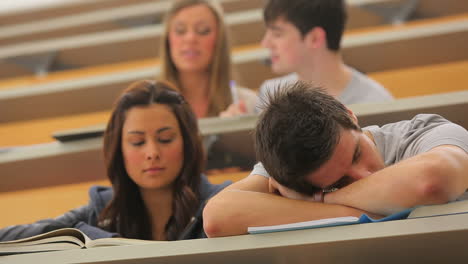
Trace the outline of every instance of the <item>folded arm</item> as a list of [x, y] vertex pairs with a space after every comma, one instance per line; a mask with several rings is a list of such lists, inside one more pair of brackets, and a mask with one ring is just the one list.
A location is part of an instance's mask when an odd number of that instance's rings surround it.
[[385, 215], [391, 214], [403, 209], [419, 205], [446, 203], [447, 202], [455, 199], [466, 191], [468, 187], [468, 154], [463, 150], [455, 146], [443, 145], [426, 152], [405, 160], [381, 170], [363, 179], [353, 183], [335, 192], [325, 195], [325, 203], [336, 204], [340, 204], [357, 208], [374, 213]]
[[238, 182], [231, 185], [219, 193], [208, 202], [203, 212], [204, 226], [205, 231], [208, 237], [226, 236], [235, 235], [246, 234], [248, 226], [254, 226], [273, 225], [312, 220], [323, 218], [337, 217], [342, 216], [358, 216], [364, 212], [360, 210], [339, 205], [332, 205], [292, 199], [269, 193], [269, 186], [268, 179], [259, 175], [251, 175], [246, 178]]

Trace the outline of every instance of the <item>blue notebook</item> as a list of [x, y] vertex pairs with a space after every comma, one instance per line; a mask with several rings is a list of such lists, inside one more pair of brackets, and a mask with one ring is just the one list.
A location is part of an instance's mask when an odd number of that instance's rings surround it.
[[279, 225], [252, 227], [248, 227], [248, 233], [253, 234], [297, 230], [327, 227], [368, 223], [381, 222], [404, 219], [411, 218], [431, 217], [445, 215], [468, 213], [468, 200], [463, 200], [459, 201], [456, 201], [444, 204], [434, 205], [425, 205], [407, 209], [393, 214], [380, 219], [374, 219], [365, 214], [364, 214], [359, 217], [351, 217], [353, 216], [322, 219], [310, 221], [300, 222]]
[[252, 227], [248, 227], [248, 233], [253, 234], [288, 231], [307, 229], [336, 226], [357, 224], [364, 223], [380, 222], [403, 219], [406, 219], [412, 210], [408, 209], [403, 211], [396, 213], [380, 219], [374, 219], [365, 214], [364, 214], [359, 217], [351, 217], [353, 216], [331, 218], [321, 219], [311, 221], [299, 222], [287, 224], [267, 226]]

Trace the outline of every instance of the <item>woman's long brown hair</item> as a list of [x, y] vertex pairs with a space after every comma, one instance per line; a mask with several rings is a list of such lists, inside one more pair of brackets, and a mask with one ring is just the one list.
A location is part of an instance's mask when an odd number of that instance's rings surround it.
[[114, 195], [112, 200], [100, 215], [99, 222], [101, 227], [110, 231], [119, 233], [122, 237], [152, 240], [152, 229], [150, 217], [141, 196], [138, 186], [131, 180], [126, 171], [121, 147], [122, 129], [128, 110], [136, 106], [149, 106], [153, 104], [165, 104], [171, 109], [178, 121], [183, 138], [184, 154], [183, 166], [173, 185], [173, 196], [172, 215], [167, 223], [165, 232], [167, 240], [176, 240], [199, 207], [199, 190], [204, 161], [203, 150], [196, 117], [182, 96], [167, 83], [146, 80], [133, 83], [123, 92], [116, 102], [104, 135], [104, 157], [108, 175], [113, 187]]

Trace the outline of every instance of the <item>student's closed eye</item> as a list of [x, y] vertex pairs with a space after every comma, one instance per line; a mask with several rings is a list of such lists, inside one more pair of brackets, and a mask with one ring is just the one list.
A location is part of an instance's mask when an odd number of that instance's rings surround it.
[[210, 27], [206, 26], [203, 26], [196, 28], [196, 33], [200, 35], [207, 35], [211, 33], [212, 31], [212, 29]]
[[144, 145], [145, 141], [134, 141], [129, 143], [133, 146], [140, 146]]
[[172, 142], [174, 138], [172, 137], [170, 138], [158, 138], [158, 142], [165, 144], [171, 143]]
[[186, 33], [187, 31], [186, 27], [181, 25], [178, 25], [174, 27], [173, 30], [177, 35], [182, 35]]

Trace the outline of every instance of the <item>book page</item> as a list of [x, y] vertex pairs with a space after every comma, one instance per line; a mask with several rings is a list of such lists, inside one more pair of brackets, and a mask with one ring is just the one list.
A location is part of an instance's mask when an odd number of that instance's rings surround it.
[[134, 245], [152, 244], [159, 243], [167, 243], [170, 241], [161, 241], [143, 240], [137, 239], [117, 238], [99, 238], [101, 239], [91, 240], [87, 241], [86, 246], [87, 248], [102, 247], [113, 246]]
[[12, 241], [0, 242], [0, 255], [37, 252], [75, 249], [83, 248], [86, 240], [88, 240], [87, 236], [78, 229], [70, 228], [63, 228], [34, 236]]
[[75, 237], [67, 236], [59, 236], [55, 237], [49, 237], [41, 239], [32, 240], [28, 240], [23, 242], [17, 242], [17, 240], [11, 242], [3, 242], [0, 244], [0, 248], [13, 247], [19, 247], [37, 245], [52, 243], [62, 242], [67, 243], [74, 244], [76, 248], [80, 248], [84, 246], [84, 243], [79, 239]]
[[18, 254], [23, 253], [44, 252], [49, 251], [68, 250], [73, 249], [77, 249], [82, 248], [73, 243], [63, 242], [55, 242], [57, 243], [39, 244], [25, 246], [21, 245], [11, 246], [7, 246], [1, 245], [0, 248], [0, 256], [5, 255]]
[[279, 225], [266, 226], [252, 227], [248, 227], [248, 232], [252, 234], [257, 233], [276, 232], [283, 231], [296, 230], [314, 228], [332, 226], [352, 224], [359, 223], [359, 218], [350, 216], [349, 217], [345, 217], [329, 218], [310, 221], [301, 222]]
[[121, 238], [104, 238], [92, 240], [81, 231], [74, 228], [63, 228], [35, 236], [12, 241], [0, 242], [0, 255], [6, 255], [13, 254], [37, 252], [52, 251], [74, 249], [97, 247], [130, 245], [136, 245], [160, 243], [168, 243], [168, 241], [157, 241]]
[[451, 214], [468, 213], [468, 200], [464, 200], [460, 201], [451, 202], [446, 204], [421, 206], [416, 208], [409, 214], [408, 218], [413, 218], [433, 216], [447, 215]]
[[59, 229], [45, 233], [34, 236], [16, 240], [10, 241], [0, 242], [0, 246], [8, 245], [30, 244], [37, 244], [54, 242], [65, 241], [79, 245], [81, 247], [83, 247], [87, 238], [85, 234], [80, 231], [80, 230], [72, 228], [63, 228]]

